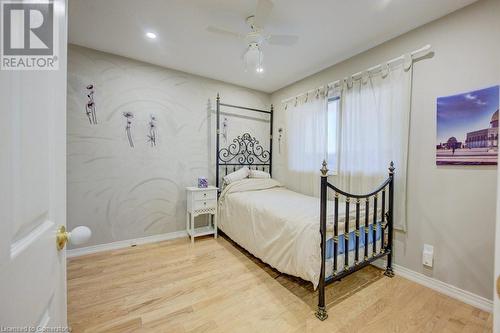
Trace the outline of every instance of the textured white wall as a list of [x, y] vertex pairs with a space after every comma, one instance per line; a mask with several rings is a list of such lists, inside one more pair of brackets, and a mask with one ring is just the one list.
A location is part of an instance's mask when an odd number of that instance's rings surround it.
[[[89, 226], [93, 232], [92, 240], [86, 246], [181, 230], [185, 228], [185, 187], [195, 185], [198, 176], [207, 176], [213, 185], [215, 169], [213, 156], [215, 115], [210, 109], [215, 107], [215, 96], [219, 91], [224, 102], [258, 108], [270, 108], [270, 95], [208, 79], [77, 46], [70, 45], [68, 57], [67, 145], [68, 163], [67, 167], [68, 223], [69, 229], [79, 225]], [[247, 130], [254, 135], [268, 148], [268, 122], [229, 115], [228, 119], [229, 125], [229, 140]], [[90, 125], [85, 114], [86, 92], [85, 87], [89, 84], [95, 84], [98, 125]], [[158, 145], [152, 149], [147, 142], [149, 114], [154, 114], [158, 119]], [[122, 114], [128, 110], [135, 114], [132, 126], [135, 148], [129, 147], [125, 131], [126, 121]]]
[[[490, 86], [500, 83], [500, 0], [482, 0], [474, 4], [388, 42], [273, 93], [272, 100], [276, 107], [276, 129], [284, 124], [284, 110], [280, 104], [281, 100], [349, 75], [431, 43], [435, 51], [434, 57], [415, 63], [414, 72], [408, 176], [408, 233], [397, 233], [395, 243], [395, 262], [412, 270], [420, 272], [492, 300], [494, 245], [496, 184], [497, 167], [459, 166], [435, 166], [436, 115], [436, 98], [457, 93]], [[434, 245], [435, 255], [434, 269], [425, 269], [422, 264], [422, 251], [424, 242]], [[286, 153], [274, 155], [275, 178], [286, 183]]]

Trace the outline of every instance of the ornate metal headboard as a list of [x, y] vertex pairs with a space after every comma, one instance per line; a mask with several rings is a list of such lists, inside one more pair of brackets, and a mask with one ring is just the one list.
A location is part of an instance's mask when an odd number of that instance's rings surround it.
[[[244, 166], [257, 170], [268, 171], [272, 176], [272, 143], [273, 121], [273, 106], [271, 105], [270, 111], [256, 109], [221, 103], [219, 93], [216, 100], [216, 179], [216, 186], [220, 188], [222, 184], [221, 178], [229, 173], [233, 172]], [[220, 106], [222, 106], [256, 112], [264, 113], [270, 115], [270, 123], [269, 150], [266, 150], [261, 146], [259, 141], [249, 133], [245, 133], [233, 139], [231, 144], [226, 147], [220, 148]]]

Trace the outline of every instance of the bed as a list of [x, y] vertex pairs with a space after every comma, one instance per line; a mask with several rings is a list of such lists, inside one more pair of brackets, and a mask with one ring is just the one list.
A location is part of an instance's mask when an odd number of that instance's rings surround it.
[[[272, 143], [273, 111], [260, 110], [221, 103], [219, 95], [217, 97], [216, 174], [216, 186], [224, 188], [220, 191], [218, 211], [218, 228], [235, 242], [253, 255], [281, 272], [299, 277], [312, 283], [314, 288], [318, 290], [318, 306], [316, 317], [324, 321], [328, 316], [325, 305], [325, 286], [344, 277], [385, 256], [387, 266], [384, 274], [389, 277], [395, 276], [392, 269], [392, 258], [394, 165], [390, 162], [388, 178], [373, 192], [365, 194], [354, 194], [345, 192], [329, 182], [327, 165], [324, 160], [318, 176], [321, 185], [319, 198], [301, 194], [290, 190], [272, 178], [245, 178], [223, 186], [223, 177], [244, 167], [268, 172], [272, 176]], [[220, 118], [220, 106], [230, 107], [269, 114], [270, 118], [270, 133], [269, 150], [264, 149], [256, 138], [249, 133], [245, 133], [237, 137], [227, 147], [220, 147], [219, 132]]]

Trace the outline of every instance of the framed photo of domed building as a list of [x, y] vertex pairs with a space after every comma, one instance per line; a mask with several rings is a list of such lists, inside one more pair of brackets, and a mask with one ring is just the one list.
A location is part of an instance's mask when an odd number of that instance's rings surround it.
[[499, 85], [487, 88], [450, 96], [437, 98], [437, 130], [436, 165], [497, 165], [498, 145], [499, 105]]

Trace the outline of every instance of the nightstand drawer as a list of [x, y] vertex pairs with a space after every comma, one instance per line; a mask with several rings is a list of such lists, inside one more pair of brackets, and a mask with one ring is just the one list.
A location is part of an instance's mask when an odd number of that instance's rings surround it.
[[199, 191], [194, 193], [194, 200], [215, 200], [217, 195], [217, 191]]
[[210, 200], [198, 200], [194, 202], [194, 210], [202, 209], [207, 208], [216, 208], [216, 202], [218, 202], [214, 199]]

